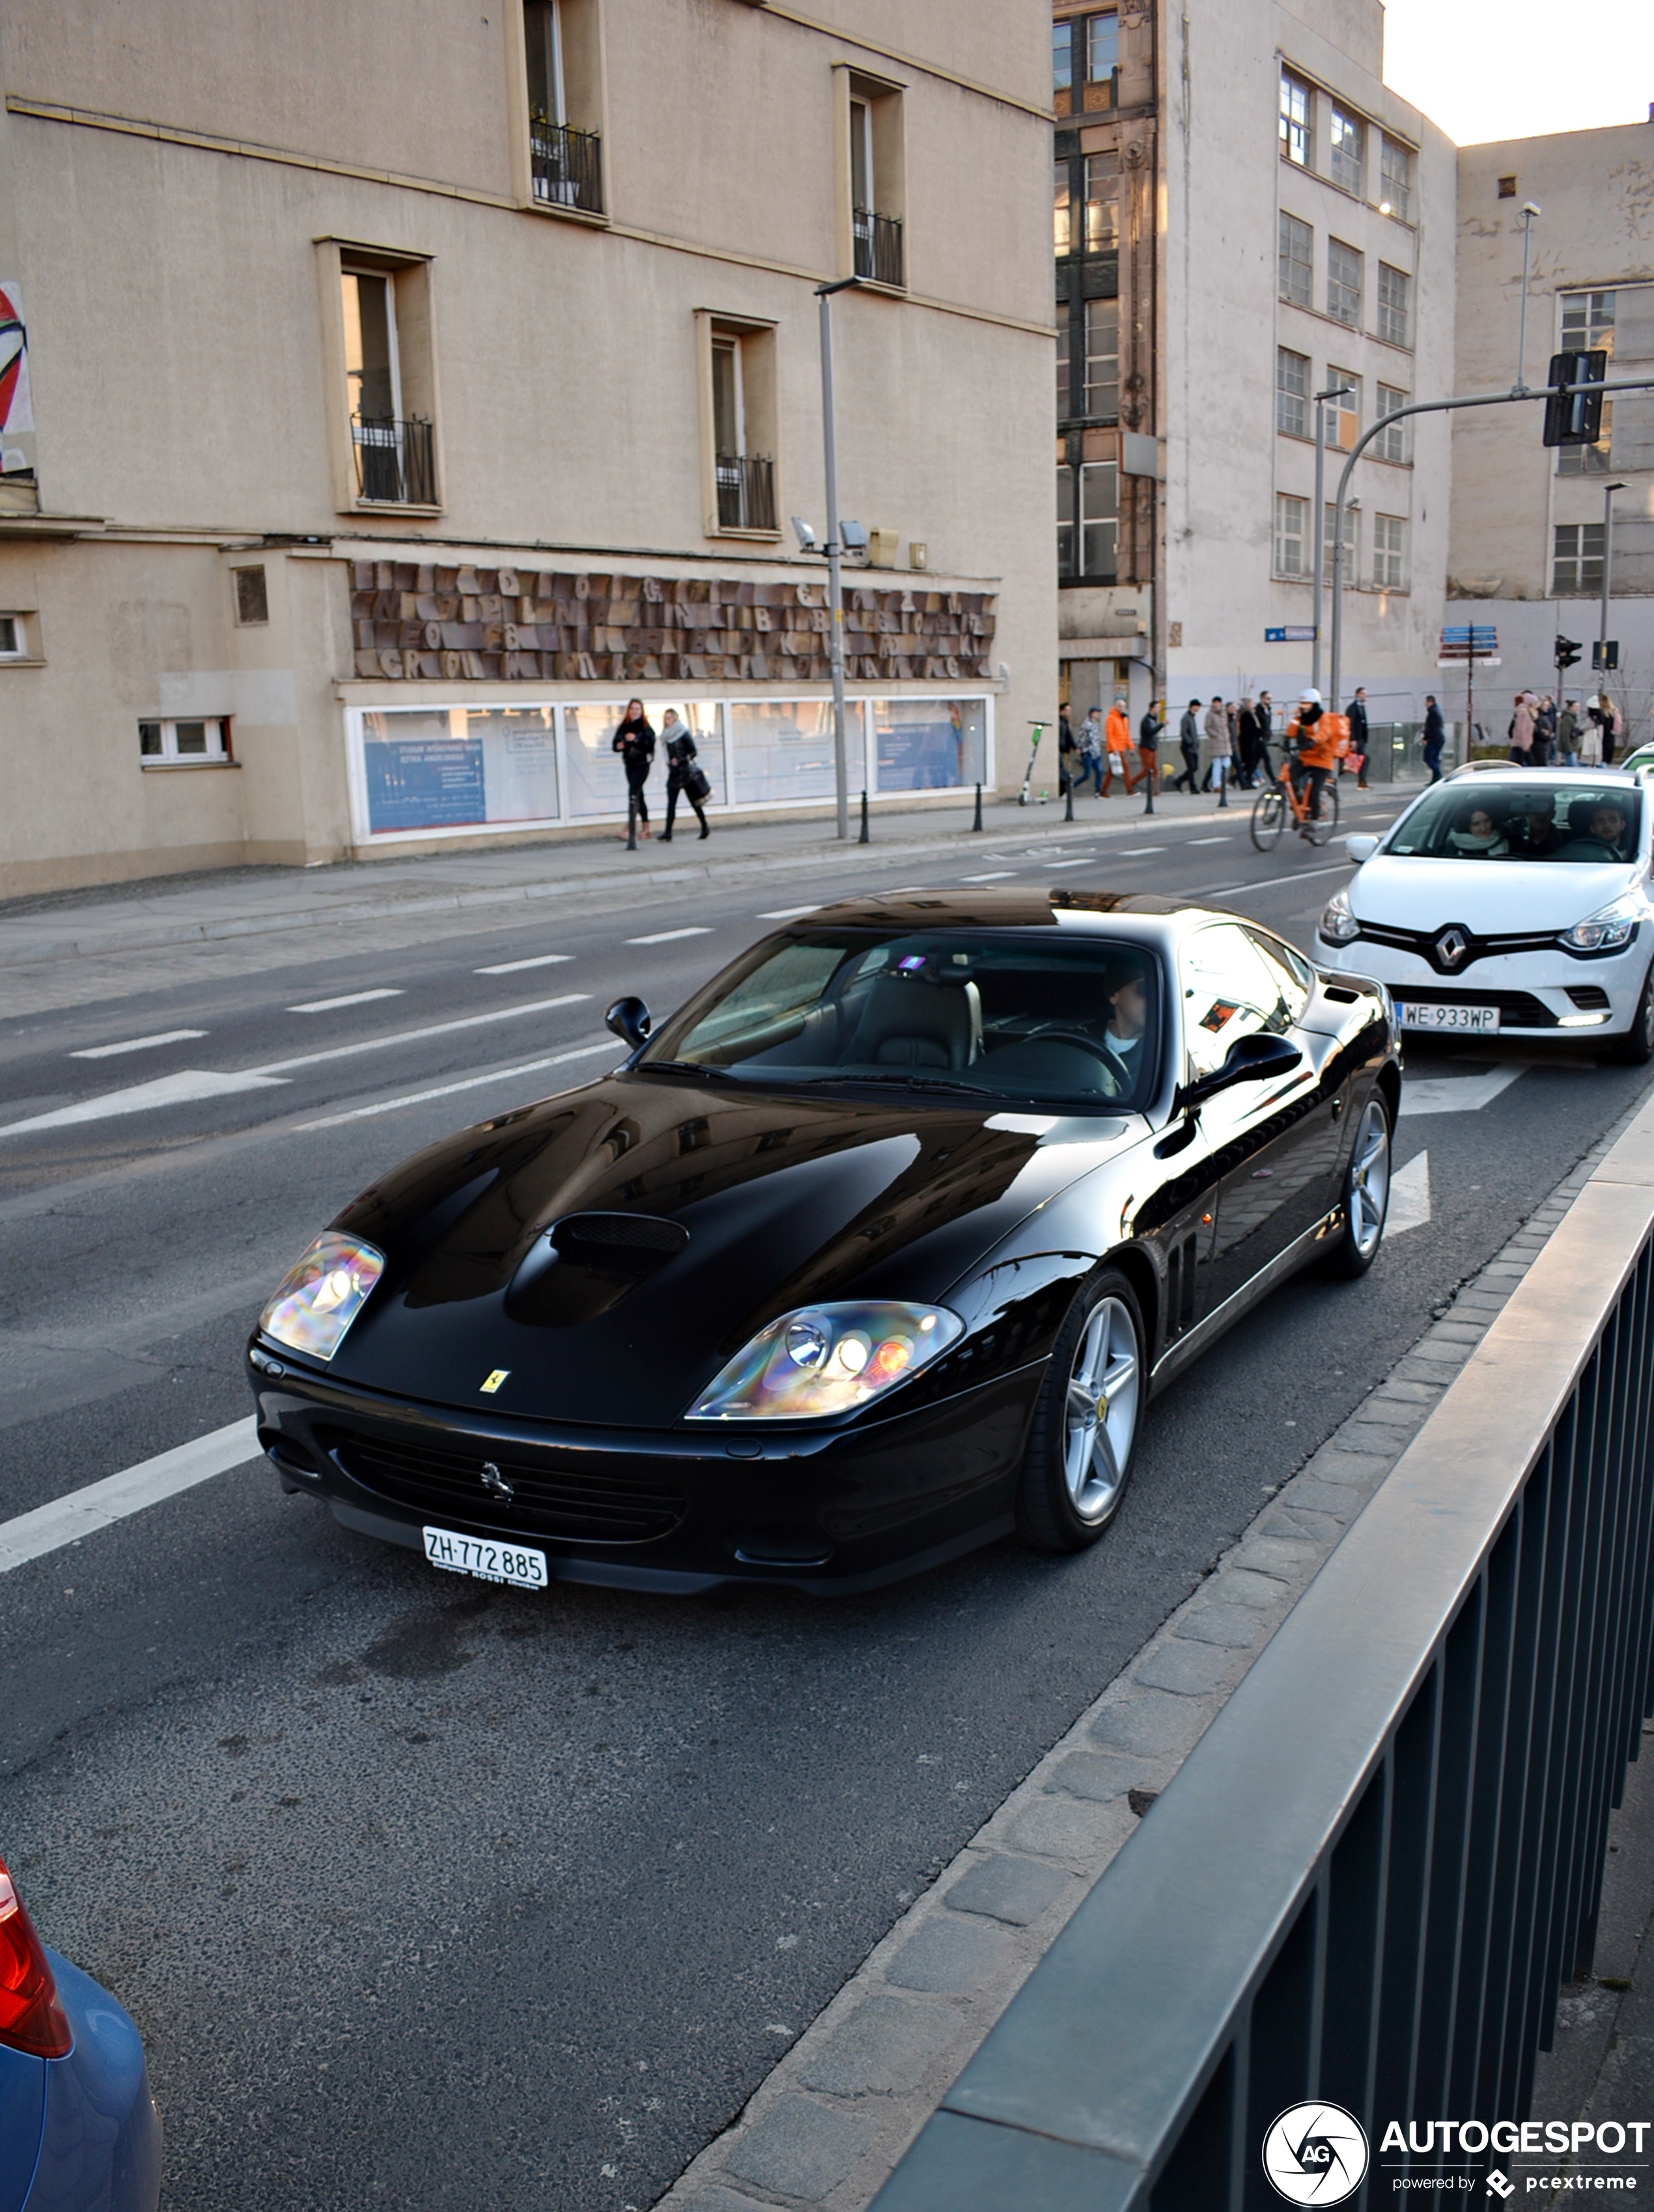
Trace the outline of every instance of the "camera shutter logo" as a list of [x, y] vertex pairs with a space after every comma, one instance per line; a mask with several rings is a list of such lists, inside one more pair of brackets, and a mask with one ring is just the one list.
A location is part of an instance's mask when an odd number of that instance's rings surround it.
[[1263, 2162], [1266, 2177], [1277, 2193], [1293, 2205], [1334, 2206], [1355, 2195], [1366, 2174], [1369, 2160], [1368, 2142], [1360, 2123], [1342, 2107], [1323, 2101], [1311, 2101], [1289, 2107], [1276, 2118], [1263, 2137]]

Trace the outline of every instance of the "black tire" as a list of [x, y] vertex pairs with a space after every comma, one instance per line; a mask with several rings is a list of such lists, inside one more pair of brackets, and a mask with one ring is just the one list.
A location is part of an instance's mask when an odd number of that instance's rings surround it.
[[1255, 803], [1251, 819], [1251, 836], [1255, 847], [1261, 851], [1271, 850], [1279, 842], [1284, 823], [1286, 807], [1282, 791], [1279, 782], [1272, 782], [1263, 790]]
[[1326, 1257], [1327, 1273], [1344, 1279], [1357, 1279], [1369, 1270], [1381, 1247], [1387, 1215], [1390, 1182], [1391, 1115], [1389, 1102], [1381, 1090], [1375, 1090], [1360, 1110], [1341, 1194], [1344, 1218], [1337, 1243]]
[[1319, 817], [1304, 823], [1304, 834], [1311, 845], [1317, 848], [1324, 847], [1336, 832], [1338, 820], [1338, 792], [1336, 776], [1330, 776], [1321, 795]]
[[[1128, 1485], [1147, 1395], [1145, 1334], [1137, 1297], [1124, 1273], [1106, 1264], [1094, 1272], [1077, 1295], [1051, 1352], [1031, 1426], [1018, 1489], [1017, 1521], [1023, 1540], [1036, 1549], [1056, 1553], [1076, 1553], [1098, 1540], [1114, 1516]], [[1088, 1392], [1094, 1392], [1094, 1408], [1107, 1396], [1109, 1411], [1100, 1421], [1093, 1414], [1088, 1431], [1077, 1414]], [[1087, 1383], [1079, 1370], [1094, 1365], [1097, 1371]], [[1105, 1394], [1098, 1387], [1108, 1376], [1113, 1385]]]
[[1633, 1066], [1646, 1066], [1654, 1056], [1654, 963], [1651, 966], [1645, 980], [1630, 1030], [1622, 1036], [1613, 1039], [1610, 1047], [1612, 1059], [1618, 1063]]

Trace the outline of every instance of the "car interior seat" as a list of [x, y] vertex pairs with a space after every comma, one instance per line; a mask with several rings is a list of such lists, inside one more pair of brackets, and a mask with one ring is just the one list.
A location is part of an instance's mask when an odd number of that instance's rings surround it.
[[845, 1060], [882, 1066], [958, 1070], [968, 1066], [980, 1051], [982, 1027], [979, 994], [973, 981], [901, 975], [882, 976], [872, 984]]

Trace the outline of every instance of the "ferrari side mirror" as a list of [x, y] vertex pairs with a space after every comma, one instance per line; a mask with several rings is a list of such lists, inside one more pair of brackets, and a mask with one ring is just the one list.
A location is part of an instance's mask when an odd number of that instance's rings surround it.
[[1291, 1072], [1302, 1063], [1302, 1053], [1284, 1037], [1270, 1033], [1256, 1033], [1236, 1041], [1221, 1067], [1184, 1088], [1182, 1103], [1186, 1110], [1197, 1108], [1204, 1100], [1242, 1083], [1267, 1080]]
[[641, 999], [633, 996], [619, 999], [607, 1011], [605, 1019], [608, 1029], [634, 1051], [641, 1048], [651, 1033], [651, 1019], [646, 1005]]

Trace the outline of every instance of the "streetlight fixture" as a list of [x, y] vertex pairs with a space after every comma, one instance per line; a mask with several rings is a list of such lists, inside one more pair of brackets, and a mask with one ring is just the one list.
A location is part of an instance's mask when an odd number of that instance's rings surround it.
[[854, 276], [815, 288], [819, 304], [827, 543], [824, 548], [828, 563], [829, 647], [833, 708], [837, 836], [842, 842], [849, 839], [846, 712], [845, 690], [840, 525], [838, 510], [831, 307], [833, 294], [859, 286], [860, 278]]
[[1325, 412], [1327, 403], [1353, 395], [1353, 388], [1340, 385], [1315, 394], [1316, 416], [1316, 439], [1314, 478], [1314, 511], [1312, 520], [1312, 570], [1313, 589], [1312, 636], [1312, 686], [1318, 691], [1321, 686], [1322, 636], [1324, 560], [1324, 488], [1325, 447]]
[[1525, 360], [1525, 332], [1528, 305], [1530, 239], [1532, 222], [1541, 216], [1542, 211], [1537, 204], [1530, 201], [1524, 204], [1521, 212], [1523, 222], [1523, 263], [1518, 339], [1518, 355], [1516, 380], [1512, 387], [1512, 394], [1524, 394], [1528, 389], [1524, 379]]

